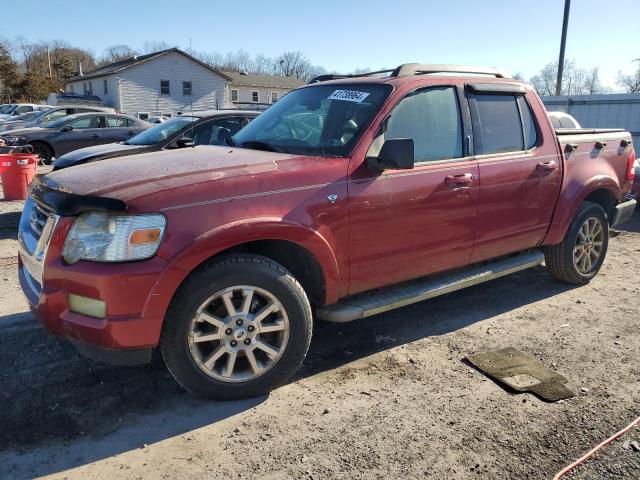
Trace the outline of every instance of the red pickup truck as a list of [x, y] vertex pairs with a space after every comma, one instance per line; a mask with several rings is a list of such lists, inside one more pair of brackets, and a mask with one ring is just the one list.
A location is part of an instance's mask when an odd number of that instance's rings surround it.
[[609, 227], [630, 218], [636, 201], [627, 199], [633, 180], [635, 156], [629, 133], [619, 130], [554, 130], [539, 98], [529, 85], [509, 78], [499, 70], [441, 65], [405, 64], [391, 71], [353, 76], [325, 76], [289, 93], [229, 140], [229, 146], [204, 146], [125, 157], [63, 170], [37, 179], [24, 209], [19, 230], [20, 282], [34, 312], [50, 332], [67, 337], [84, 355], [118, 364], [149, 362], [152, 350], [158, 346], [170, 371], [182, 386], [201, 397], [232, 399], [264, 393], [289, 379], [301, 364], [310, 345], [313, 318], [337, 322], [356, 320], [544, 263], [556, 279], [573, 284], [586, 284], [599, 271], [607, 251]]

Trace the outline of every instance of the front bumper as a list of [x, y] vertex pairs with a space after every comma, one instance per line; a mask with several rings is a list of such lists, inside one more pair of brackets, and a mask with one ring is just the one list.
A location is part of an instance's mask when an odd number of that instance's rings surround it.
[[621, 203], [616, 206], [614, 215], [611, 224], [612, 228], [622, 223], [623, 223], [631, 218], [635, 210], [637, 201], [634, 199], [630, 199], [626, 201]]

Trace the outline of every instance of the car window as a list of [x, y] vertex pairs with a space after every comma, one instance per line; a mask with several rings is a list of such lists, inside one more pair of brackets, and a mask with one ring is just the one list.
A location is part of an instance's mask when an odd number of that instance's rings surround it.
[[107, 127], [126, 127], [128, 123], [128, 119], [127, 118], [106, 116], [106, 123]]
[[414, 162], [430, 161], [463, 157], [462, 127], [460, 113], [456, 93], [454, 87], [435, 87], [416, 91], [403, 98], [394, 108], [386, 124], [384, 135], [385, 140], [397, 138], [412, 138], [414, 142]]
[[561, 125], [559, 119], [555, 116], [551, 116], [553, 117], [550, 117], [552, 124], [553, 127], [556, 128], [561, 128]]
[[14, 113], [16, 114], [20, 114], [28, 112], [33, 111], [33, 107], [31, 106], [24, 106], [24, 105], [16, 108]]
[[[168, 139], [168, 138], [197, 120], [195, 117], [179, 116], [171, 119], [166, 122], [156, 125], [148, 129], [129, 139], [126, 143], [132, 145], [153, 145], [159, 143]], [[185, 134], [187, 137], [189, 134]]]
[[127, 126], [131, 127], [134, 126], [135, 126], [136, 121], [133, 119], [127, 119]]
[[91, 117], [85, 117], [73, 122], [70, 124], [74, 130], [81, 129], [96, 128], [100, 128], [100, 116], [93, 116]]
[[[196, 145], [224, 145], [228, 143], [224, 139], [236, 134], [247, 122], [243, 117], [229, 117], [216, 119], [198, 124], [193, 130], [192, 137]], [[185, 136], [189, 135], [188, 131]]]
[[488, 154], [524, 150], [523, 131], [515, 94], [482, 94], [473, 96], [475, 97], [479, 117], [480, 127], [480, 132], [473, 131], [475, 135], [480, 137], [476, 144], [478, 154]]
[[570, 118], [566, 117], [560, 117], [559, 120], [561, 128], [576, 128], [576, 124]]
[[517, 98], [518, 103], [522, 116], [524, 129], [525, 141], [525, 145], [526, 149], [530, 149], [534, 147], [537, 143], [537, 132], [536, 127], [535, 120], [531, 111], [530, 107], [524, 97], [520, 95]]

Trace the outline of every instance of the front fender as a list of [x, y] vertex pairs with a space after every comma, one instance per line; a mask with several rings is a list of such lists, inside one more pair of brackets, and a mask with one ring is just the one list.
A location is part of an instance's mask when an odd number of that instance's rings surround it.
[[598, 175], [589, 179], [586, 185], [578, 181], [570, 181], [564, 188], [559, 197], [553, 219], [544, 242], [545, 245], [551, 245], [559, 243], [562, 241], [574, 217], [577, 210], [589, 195], [598, 190], [605, 190], [610, 191], [614, 198], [618, 198], [620, 190], [619, 184], [614, 178], [604, 175]]
[[323, 272], [325, 283], [325, 303], [337, 302], [339, 296], [340, 274], [338, 262], [329, 241], [318, 232], [305, 226], [289, 222], [281, 218], [262, 218], [252, 220], [235, 222], [217, 227], [201, 235], [171, 258], [162, 257], [170, 263], [168, 267], [158, 280], [144, 307], [143, 316], [151, 316], [164, 315], [178, 287], [193, 270], [213, 256], [227, 249], [249, 242], [259, 240], [282, 240], [295, 243], [304, 248], [315, 258]]

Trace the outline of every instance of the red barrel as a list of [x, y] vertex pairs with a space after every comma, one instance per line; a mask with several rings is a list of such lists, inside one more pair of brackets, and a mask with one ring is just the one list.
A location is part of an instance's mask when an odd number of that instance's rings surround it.
[[28, 186], [36, 174], [38, 159], [38, 155], [32, 154], [0, 154], [0, 180], [2, 184], [4, 195], [4, 200], [25, 200], [28, 196]]

